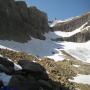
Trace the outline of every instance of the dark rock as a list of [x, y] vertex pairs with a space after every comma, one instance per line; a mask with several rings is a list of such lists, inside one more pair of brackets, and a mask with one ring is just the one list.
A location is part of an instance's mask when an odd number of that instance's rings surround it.
[[43, 12], [35, 8], [31, 7], [29, 8], [24, 1], [20, 1], [8, 0], [0, 0], [0, 39], [7, 40], [13, 40], [19, 42], [26, 42], [31, 39], [30, 36], [44, 40], [45, 40], [45, 37], [42, 35], [46, 32], [47, 32], [49, 27], [48, 26], [48, 22], [47, 15]]
[[8, 69], [4, 66], [1, 64], [0, 65], [0, 72], [4, 72], [8, 74], [12, 73], [8, 70], [10, 69]]
[[25, 2], [23, 1], [16, 1], [15, 4], [16, 2], [16, 6], [17, 10], [22, 18], [23, 20], [23, 21], [27, 22], [29, 17], [28, 12], [27, 6]]
[[4, 86], [2, 81], [0, 79], [0, 88]]
[[33, 77], [29, 78], [25, 77], [21, 75], [15, 75], [17, 76], [13, 76], [10, 81], [8, 86], [11, 88], [12, 88], [16, 87], [17, 89], [18, 90], [39, 90], [39, 86], [37, 82], [35, 81]]
[[35, 72], [42, 72], [46, 70], [39, 64], [34, 62], [31, 62], [27, 60], [21, 60], [19, 61], [18, 62], [18, 63], [22, 68], [23, 69]]
[[20, 60], [18, 63], [22, 68], [25, 73], [26, 71], [27, 76], [29, 74], [33, 76], [35, 76], [36, 79], [43, 79], [48, 80], [49, 79], [48, 74], [47, 74], [45, 69], [44, 68], [44, 67], [37, 63], [31, 62], [27, 60]]
[[7, 58], [1, 57], [0, 58], [0, 64], [1, 64], [8, 68], [9, 67], [15, 68], [14, 67], [14, 66], [13, 62], [9, 61]]
[[52, 86], [49, 82], [42, 80], [38, 80], [39, 83], [41, 87], [49, 89], [53, 88], [52, 87]]
[[3, 72], [8, 73], [6, 74], [10, 74], [14, 73], [14, 63], [10, 61], [6, 58], [2, 57], [0, 57], [0, 68], [1, 66], [0, 70]]
[[46, 31], [47, 33], [49, 29], [47, 16], [46, 13], [43, 12], [39, 10], [35, 7], [31, 7], [28, 9], [29, 13], [29, 18], [31, 26], [35, 28], [31, 31], [32, 34], [30, 35], [32, 35], [36, 38], [40, 39], [45, 40], [45, 37], [43, 35]]

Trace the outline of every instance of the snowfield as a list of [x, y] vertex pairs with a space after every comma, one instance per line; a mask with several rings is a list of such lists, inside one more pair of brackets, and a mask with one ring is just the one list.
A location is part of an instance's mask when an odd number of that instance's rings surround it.
[[87, 84], [90, 85], [90, 75], [85, 75], [79, 74], [75, 77], [74, 78], [73, 80], [69, 79], [70, 82], [74, 82], [83, 84]]
[[[62, 46], [59, 44], [57, 44], [57, 42], [52, 41], [49, 39], [43, 40], [45, 41], [33, 38], [31, 39], [33, 40], [26, 42], [28, 43], [19, 43], [19, 42], [4, 40], [6, 41], [0, 40], [0, 42], [2, 45], [3, 46], [10, 48], [13, 50], [20, 51], [32, 54], [38, 56], [42, 57], [46, 56], [44, 57], [49, 57], [57, 61], [59, 60], [63, 60], [62, 55], [58, 54], [61, 52], [56, 49], [60, 48], [61, 50]], [[56, 57], [51, 56], [53, 55]]]
[[20, 51], [32, 54], [37, 56], [44, 57], [48, 57], [57, 61], [64, 60], [64, 58], [62, 54], [61, 55], [61, 50], [63, 50], [67, 52], [69, 54], [77, 59], [82, 61], [85, 62], [90, 63], [90, 41], [86, 42], [87, 43], [83, 43], [67, 42], [66, 41], [62, 42], [58, 41], [58, 42], [53, 41], [50, 39], [54, 39], [61, 36], [58, 36], [56, 32], [48, 32], [50, 33], [47, 33], [44, 35], [48, 38], [45, 40], [41, 40], [33, 38], [31, 39], [33, 40], [26, 42], [28, 43], [21, 43], [13, 41], [4, 40], [0, 40], [0, 48], [12, 50], [16, 51]]
[[79, 60], [83, 61], [84, 62], [90, 63], [90, 41], [89, 41], [85, 43], [81, 43], [67, 42], [63, 42], [62, 45], [64, 45], [64, 50], [70, 55], [74, 57]]
[[7, 75], [4, 73], [0, 73], [0, 80], [2, 80], [5, 87], [6, 86], [7, 86], [9, 82], [12, 77], [13, 76]]
[[81, 66], [79, 65], [72, 65], [77, 68]]
[[84, 29], [84, 26], [88, 23], [83, 24], [80, 28], [79, 28], [75, 30], [74, 30], [71, 32], [67, 32], [57, 31], [45, 33], [44, 35], [46, 38], [46, 40], [41, 40], [33, 38], [31, 38], [31, 40], [25, 43], [23, 43], [12, 41], [4, 40], [0, 40], [0, 48], [12, 50], [16, 51], [20, 51], [28, 53], [34, 55], [41, 57], [46, 57], [56, 60], [54, 61], [59, 61], [64, 60], [64, 56], [62, 55], [62, 51], [60, 50], [64, 50], [65, 52], [79, 60], [83, 61], [84, 62], [90, 63], [90, 41], [83, 43], [68, 42], [66, 41], [60, 42], [62, 41], [55, 42], [57, 41], [52, 41], [52, 39], [54, 39], [62, 37], [69, 37], [76, 34], [77, 33], [82, 31], [86, 29], [90, 28], [90, 27], [87, 28], [86, 26]]

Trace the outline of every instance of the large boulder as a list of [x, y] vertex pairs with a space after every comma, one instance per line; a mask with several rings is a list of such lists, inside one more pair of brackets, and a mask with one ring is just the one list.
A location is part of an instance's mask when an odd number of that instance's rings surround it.
[[25, 73], [26, 71], [28, 75], [29, 74], [33, 76], [35, 76], [36, 79], [43, 79], [48, 80], [49, 79], [48, 74], [47, 74], [45, 69], [44, 68], [44, 67], [37, 63], [31, 62], [27, 60], [21, 60], [17, 63], [22, 67], [22, 69]]
[[37, 82], [38, 81], [34, 81], [36, 80], [32, 77], [28, 78], [29, 77], [25, 77], [21, 75], [16, 75], [12, 77], [10, 81], [8, 86], [11, 88], [16, 88], [16, 90], [39, 90], [39, 86]]
[[20, 74], [22, 72], [20, 72], [22, 69], [22, 67], [18, 65], [15, 63], [14, 63], [8, 59], [3, 57], [0, 57], [0, 72], [4, 72], [4, 73], [12, 75], [13, 74]]
[[0, 58], [0, 71], [4, 72], [8, 74], [10, 74], [14, 72], [14, 66], [13, 62], [9, 61], [7, 58], [1, 57]]

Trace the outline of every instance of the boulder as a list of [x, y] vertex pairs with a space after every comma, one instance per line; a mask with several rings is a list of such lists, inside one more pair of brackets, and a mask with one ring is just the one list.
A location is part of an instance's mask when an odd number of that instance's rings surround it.
[[43, 79], [48, 80], [49, 78], [47, 73], [46, 72], [45, 68], [39, 64], [34, 62], [31, 62], [27, 60], [21, 60], [17, 63], [22, 67], [22, 69], [25, 73], [26, 71], [28, 75], [29, 74], [33, 76], [35, 76], [36, 79]]
[[16, 75], [12, 77], [10, 81], [8, 86], [11, 88], [17, 87], [15, 88], [18, 90], [39, 90], [39, 86], [37, 82], [38, 81], [34, 81], [36, 80], [32, 77], [30, 78], [25, 77], [21, 75]]
[[2, 57], [0, 57], [0, 71], [4, 72], [8, 74], [14, 73], [14, 63], [10, 61], [6, 58]]
[[14, 66], [13, 62], [9, 61], [7, 58], [1, 57], [0, 58], [0, 64], [1, 64], [8, 68], [9, 67], [14, 68]]
[[40, 86], [49, 90], [53, 89], [52, 88], [52, 86], [48, 81], [42, 80], [38, 80], [38, 82], [40, 85]]

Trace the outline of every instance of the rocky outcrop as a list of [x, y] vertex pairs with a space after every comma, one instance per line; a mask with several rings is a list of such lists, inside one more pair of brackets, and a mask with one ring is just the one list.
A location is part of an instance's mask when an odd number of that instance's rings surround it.
[[80, 32], [70, 37], [66, 38], [64, 38], [64, 40], [74, 42], [79, 42], [80, 43], [85, 42], [90, 40], [90, 27], [89, 27], [87, 32], [86, 28], [85, 30], [86, 31]]
[[70, 36], [65, 37], [61, 37], [54, 40], [59, 41], [64, 41], [77, 42], [81, 42], [79, 43], [85, 42], [89, 40], [90, 40], [90, 13], [87, 13], [81, 16], [76, 17], [70, 20], [64, 22], [58, 23], [50, 30], [56, 31], [55, 30], [57, 31], [58, 30], [63, 32], [70, 33], [76, 30], [76, 29], [80, 32], [77, 32], [74, 34]]
[[78, 28], [90, 20], [90, 13], [86, 13], [86, 14], [79, 16], [75, 17], [72, 19], [64, 22], [58, 23], [53, 27], [55, 29], [53, 30], [58, 30], [66, 32], [70, 32]]
[[[44, 34], [46, 32], [48, 32], [48, 24], [47, 26], [48, 22], [47, 15], [43, 12], [42, 12], [35, 7], [30, 7], [29, 9], [28, 7], [29, 13], [29, 18], [31, 26], [35, 27], [34, 28], [34, 30], [30, 33], [32, 33], [34, 37], [39, 38], [40, 38], [40, 36]], [[42, 36], [42, 39], [44, 39], [46, 38]], [[37, 34], [34, 34], [35, 33]]]
[[[17, 63], [23, 68], [21, 69], [18, 67], [20, 70], [16, 70], [12, 67], [14, 67], [14, 63], [11, 61], [10, 61], [6, 58], [0, 57], [0, 89], [5, 87], [5, 86], [9, 88], [9, 90], [13, 89], [18, 90], [43, 90], [41, 89], [45, 90], [43, 89], [51, 90], [52, 86], [49, 82], [48, 80], [49, 80], [48, 74], [47, 74], [45, 69], [44, 68], [44, 67], [37, 63], [31, 62], [27, 60], [22, 60]], [[13, 70], [13, 71], [11, 74], [10, 71], [12, 68]], [[5, 75], [6, 81], [4, 79], [4, 75]], [[7, 70], [6, 70], [5, 68], [7, 68]], [[7, 73], [5, 72], [7, 71]], [[3, 78], [1, 78], [2, 76]], [[11, 78], [8, 78], [9, 77]]]
[[30, 36], [41, 39], [45, 39], [45, 36], [44, 38], [43, 33], [47, 32], [48, 30], [48, 22], [47, 15], [41, 11], [39, 10], [35, 7], [34, 8], [32, 7], [27, 7], [26, 3], [23, 1], [6, 0], [0, 0], [0, 39], [5, 39], [24, 42], [30, 40]]
[[81, 32], [79, 32], [69, 37], [65, 37], [59, 38], [56, 40], [66, 41], [75, 42], [79, 42], [80, 43], [85, 42], [90, 40], [90, 22], [88, 22], [81, 30]]
[[[73, 77], [73, 76], [77, 75], [71, 65], [73, 65], [71, 61], [69, 63], [67, 59], [66, 59], [63, 61], [58, 61], [56, 62], [52, 59], [46, 58], [42, 58], [30, 55], [29, 53], [29, 55], [24, 53], [11, 51], [9, 50], [2, 49], [1, 51], [0, 49], [0, 52], [1, 56], [2, 56], [10, 58], [14, 63], [15, 61], [14, 66], [17, 62], [18, 67], [17, 68], [19, 69], [14, 69], [14, 73], [9, 74], [5, 72], [0, 70], [0, 80], [0, 84], [3, 89], [5, 87], [10, 88], [6, 90], [27, 90], [26, 87], [30, 90], [75, 90], [74, 84], [68, 81], [68, 79]], [[1, 70], [1, 68], [4, 69], [6, 67], [4, 64], [3, 67], [2, 66], [0, 67]], [[9, 59], [6, 58], [7, 62], [9, 62]], [[3, 64], [1, 62], [0, 65], [1, 65]], [[2, 58], [0, 60], [3, 58], [4, 57], [0, 57]], [[76, 58], [75, 61], [77, 61]], [[0, 89], [2, 90], [1, 87]], [[8, 76], [8, 80], [7, 78]]]

